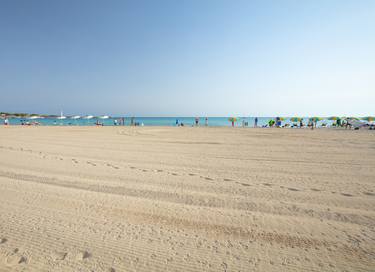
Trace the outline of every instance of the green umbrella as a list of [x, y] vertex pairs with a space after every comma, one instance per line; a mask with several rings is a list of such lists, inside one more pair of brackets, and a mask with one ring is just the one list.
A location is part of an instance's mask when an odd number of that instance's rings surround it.
[[290, 118], [290, 121], [294, 122], [298, 122], [302, 120], [302, 118], [298, 117], [294, 117]]
[[363, 120], [370, 122], [375, 121], [375, 117], [371, 116], [367, 116], [367, 117], [360, 118]]
[[231, 122], [235, 122], [239, 120], [240, 119], [235, 117], [231, 117], [227, 119]]
[[317, 117], [312, 117], [308, 119], [311, 121], [317, 122], [323, 120], [323, 118]]

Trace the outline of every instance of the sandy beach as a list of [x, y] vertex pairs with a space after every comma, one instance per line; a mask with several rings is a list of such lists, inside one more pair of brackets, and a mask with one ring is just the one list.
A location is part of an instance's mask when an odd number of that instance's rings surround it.
[[0, 126], [0, 271], [267, 271], [375, 271], [375, 134], [369, 130], [301, 129], [276, 129], [145, 127], [42, 127]]

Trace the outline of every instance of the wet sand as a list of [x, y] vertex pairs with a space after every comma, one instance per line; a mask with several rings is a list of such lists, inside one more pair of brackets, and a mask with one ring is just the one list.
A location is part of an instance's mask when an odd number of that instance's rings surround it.
[[293, 271], [375, 271], [375, 133], [371, 131], [352, 131], [329, 129], [276, 129], [141, 127], [8, 127], [0, 126], [0, 271]]

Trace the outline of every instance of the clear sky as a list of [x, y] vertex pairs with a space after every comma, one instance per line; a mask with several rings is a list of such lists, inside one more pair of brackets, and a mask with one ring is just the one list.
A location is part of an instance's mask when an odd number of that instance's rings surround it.
[[134, 1], [90, 0], [0, 0], [0, 111], [59, 114], [61, 109], [67, 114], [94, 114], [153, 116], [284, 116], [375, 115], [375, 0], [270, 1], [170, 0]]

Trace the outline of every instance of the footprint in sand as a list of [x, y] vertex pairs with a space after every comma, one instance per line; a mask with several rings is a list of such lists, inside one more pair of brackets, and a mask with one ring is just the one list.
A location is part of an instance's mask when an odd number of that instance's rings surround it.
[[225, 181], [232, 181], [234, 180], [227, 178], [222, 179]]
[[363, 192], [363, 194], [370, 196], [375, 196], [375, 193], [371, 192]]
[[200, 176], [200, 178], [208, 180], [214, 180], [209, 177]]
[[96, 166], [96, 164], [92, 162], [88, 161], [87, 160], [87, 164], [91, 165], [92, 166]]
[[268, 183], [263, 183], [264, 186], [272, 187], [272, 184]]
[[118, 169], [120, 168], [116, 166], [108, 163], [106, 164], [109, 168], [110, 167], [114, 169]]
[[67, 254], [66, 252], [54, 252], [51, 257], [56, 261], [64, 260], [66, 258]]
[[348, 197], [353, 197], [353, 195], [351, 194], [345, 193], [341, 193], [341, 195]]
[[76, 260], [84, 260], [91, 257], [92, 255], [87, 251], [83, 251], [79, 252], [76, 256]]
[[0, 244], [3, 244], [7, 242], [8, 240], [5, 238], [1, 238], [0, 240]]
[[77, 163], [79, 162], [75, 159], [72, 159], [72, 162]]
[[171, 175], [175, 176], [179, 176], [178, 175], [177, 173], [171, 173]]
[[301, 191], [299, 189], [293, 188], [287, 188], [288, 190], [293, 191]]
[[138, 169], [136, 167], [130, 166], [131, 169]]
[[5, 261], [5, 262], [7, 266], [14, 266], [22, 264], [26, 264], [27, 262], [27, 258], [25, 256], [21, 256], [17, 254], [13, 254], [13, 255], [8, 256]]
[[196, 174], [192, 173], [187, 174], [190, 176], [196, 176]]
[[313, 188], [310, 189], [311, 191], [320, 192], [321, 190]]
[[247, 186], [246, 187], [250, 186], [250, 184], [244, 183], [239, 183], [243, 186]]

